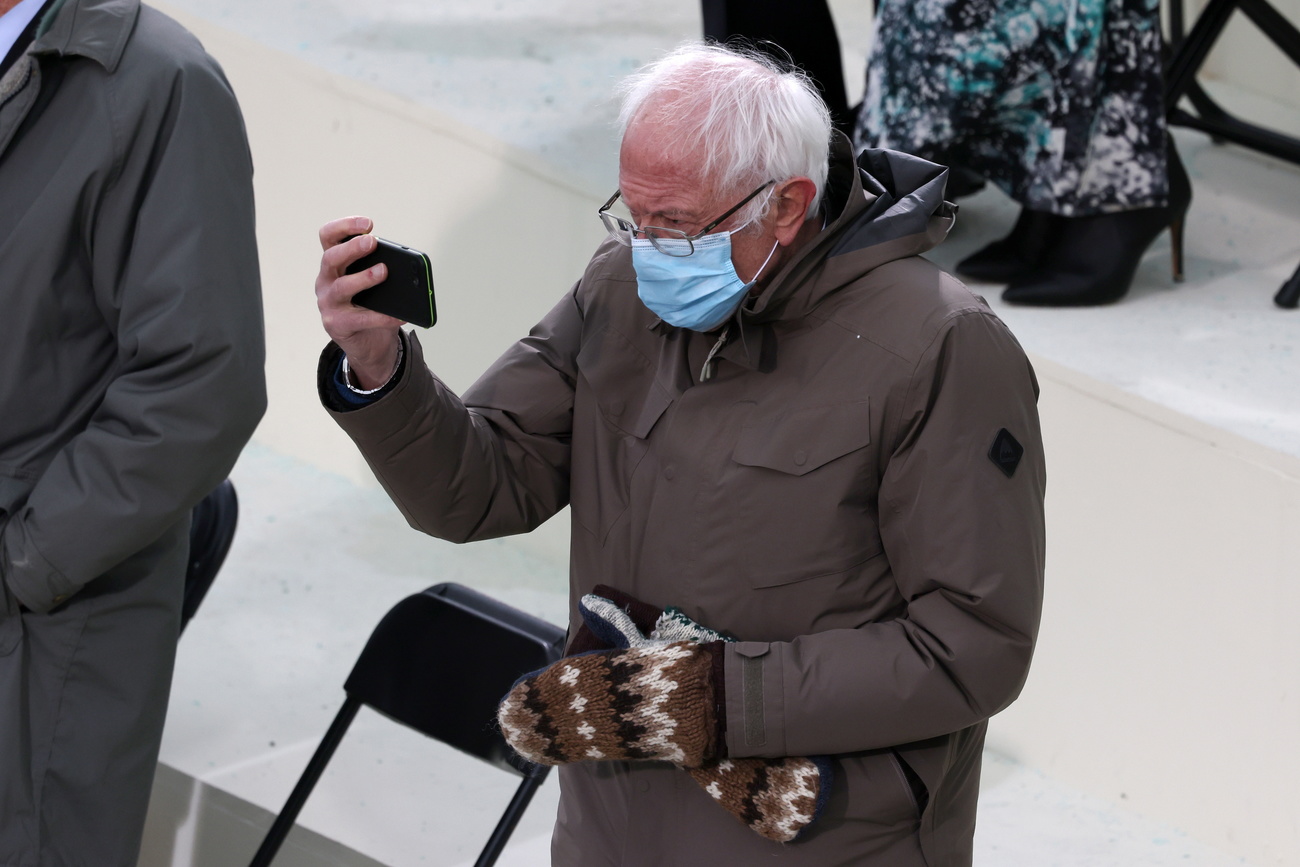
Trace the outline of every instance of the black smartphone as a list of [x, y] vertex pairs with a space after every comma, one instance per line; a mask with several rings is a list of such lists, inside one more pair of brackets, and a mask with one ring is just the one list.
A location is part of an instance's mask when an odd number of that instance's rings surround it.
[[353, 262], [345, 271], [349, 274], [360, 272], [382, 262], [387, 266], [387, 276], [384, 281], [353, 296], [352, 303], [424, 328], [433, 327], [437, 319], [430, 260], [426, 254], [403, 245], [376, 237], [376, 248], [369, 254]]

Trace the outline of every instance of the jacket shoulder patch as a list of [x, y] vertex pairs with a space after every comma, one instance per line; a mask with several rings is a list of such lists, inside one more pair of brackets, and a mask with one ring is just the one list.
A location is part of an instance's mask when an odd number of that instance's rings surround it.
[[1002, 428], [998, 433], [988, 453], [990, 459], [1008, 478], [1012, 477], [1024, 453], [1024, 448], [1007, 429]]

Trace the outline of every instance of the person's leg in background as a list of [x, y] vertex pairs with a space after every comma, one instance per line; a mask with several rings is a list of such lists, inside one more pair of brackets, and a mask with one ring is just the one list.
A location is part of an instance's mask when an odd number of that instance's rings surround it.
[[[735, 38], [747, 40], [782, 61], [792, 61], [813, 78], [830, 110], [834, 127], [850, 135], [855, 117], [847, 104], [839, 41], [832, 16], [826, 0], [803, 0], [797, 3], [786, 0], [701, 0], [705, 38], [720, 42]], [[764, 48], [762, 42], [772, 42], [789, 54], [788, 58], [779, 51]]]
[[[1178, 229], [1190, 199], [1190, 187], [1165, 134], [1157, 4], [1151, 0], [1101, 0], [1083, 5], [1056, 0], [943, 0], [936, 13], [922, 18], [909, 0], [881, 0], [867, 68], [866, 89], [854, 134], [857, 147], [889, 147], [980, 173], [1024, 207], [1011, 234], [959, 263], [956, 271], [970, 278], [1010, 283], [1003, 299], [1016, 303], [1049, 305], [1098, 304], [1116, 300], [1127, 292], [1140, 257], [1164, 228]], [[1109, 256], [1094, 255], [1099, 246], [1112, 252]]]
[[1062, 76], [1068, 94], [1083, 110], [1061, 115], [1055, 126], [1066, 131], [1061, 160], [1067, 171], [1049, 169], [1040, 185], [1056, 184], [1055, 211], [1061, 215], [1035, 266], [1011, 277], [1002, 298], [1011, 303], [1052, 306], [1101, 304], [1116, 301], [1127, 293], [1143, 254], [1167, 227], [1171, 233], [1173, 281], [1182, 280], [1182, 225], [1191, 200], [1191, 184], [1166, 129], [1159, 10], [1155, 0], [1109, 0], [1099, 5], [1095, 31], [1095, 75]]

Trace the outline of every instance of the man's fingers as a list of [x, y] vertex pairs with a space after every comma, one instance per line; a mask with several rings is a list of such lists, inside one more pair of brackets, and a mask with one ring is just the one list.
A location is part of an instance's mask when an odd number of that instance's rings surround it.
[[369, 234], [362, 234], [326, 248], [322, 255], [322, 273], [326, 272], [339, 276], [343, 275], [347, 267], [360, 258], [370, 253], [375, 249], [377, 242], [374, 236]]
[[334, 220], [322, 226], [319, 232], [319, 240], [324, 251], [336, 246], [351, 236], [368, 234], [374, 226], [369, 218], [362, 216], [352, 216]]
[[361, 272], [334, 277], [322, 275], [317, 294], [322, 306], [329, 304], [340, 305], [348, 305], [357, 293], [383, 282], [387, 275], [386, 265], [379, 263]]
[[375, 250], [377, 242], [372, 234], [373, 224], [369, 218], [354, 216], [331, 221], [319, 229], [319, 238], [323, 251], [315, 288], [318, 308], [325, 331], [348, 354], [359, 382], [370, 382], [374, 358], [380, 358], [379, 367], [387, 366], [379, 380], [390, 373], [396, 337], [402, 323], [395, 318], [354, 305], [351, 300], [357, 293], [383, 282], [387, 277], [387, 269], [383, 262], [353, 274], [346, 274], [348, 266]]

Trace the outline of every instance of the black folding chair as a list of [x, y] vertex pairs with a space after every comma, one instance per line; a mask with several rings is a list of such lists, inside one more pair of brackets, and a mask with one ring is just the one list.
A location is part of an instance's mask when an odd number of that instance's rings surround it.
[[[1165, 106], [1169, 123], [1198, 129], [1211, 135], [1214, 139], [1229, 141], [1300, 165], [1300, 140], [1234, 117], [1216, 103], [1195, 80], [1195, 76], [1234, 12], [1239, 10], [1262, 30], [1265, 36], [1295, 64], [1300, 67], [1300, 32], [1266, 0], [1210, 0], [1197, 18], [1190, 32], [1184, 35], [1182, 0], [1171, 0], [1169, 11], [1172, 53], [1165, 69]], [[1280, 308], [1296, 308], [1300, 303], [1300, 266], [1295, 273], [1280, 289], [1273, 300]], [[1180, 107], [1180, 101], [1186, 95], [1195, 112]]]
[[441, 583], [402, 600], [388, 612], [375, 629], [345, 683], [346, 700], [253, 859], [249, 867], [268, 867], [361, 705], [366, 705], [390, 718], [500, 768], [524, 777], [474, 866], [492, 867], [550, 768], [523, 761], [505, 742], [495, 722], [496, 706], [520, 675], [544, 667], [563, 656], [565, 630], [456, 583]]
[[213, 582], [230, 548], [238, 519], [238, 501], [233, 483], [227, 478], [193, 508], [191, 515], [190, 548], [184, 586], [181, 625], [182, 632], [195, 613]]

